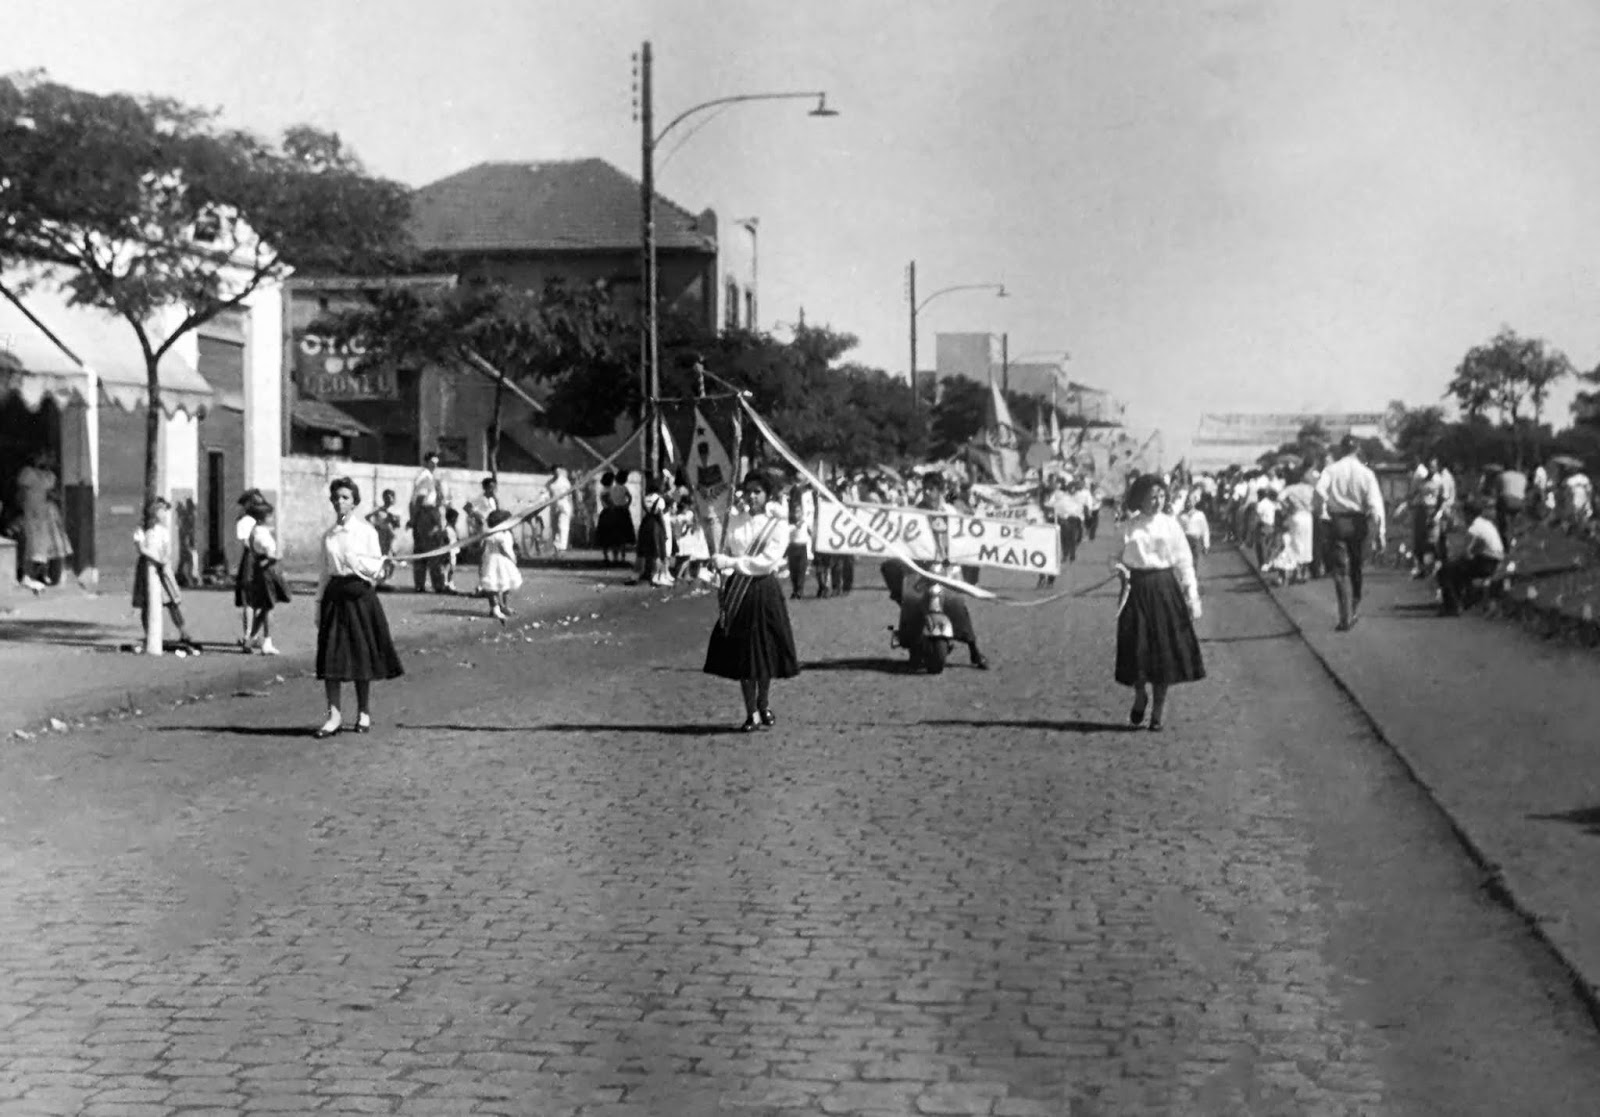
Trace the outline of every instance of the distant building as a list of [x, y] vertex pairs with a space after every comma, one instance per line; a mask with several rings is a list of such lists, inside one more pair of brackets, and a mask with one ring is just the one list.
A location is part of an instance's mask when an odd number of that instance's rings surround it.
[[936, 334], [936, 379], [941, 382], [956, 376], [986, 384], [991, 380], [1013, 393], [1049, 400], [1053, 397], [1065, 423], [1121, 424], [1127, 406], [1108, 392], [1070, 380], [1064, 362], [1007, 362], [1000, 337], [987, 333]]
[[1265, 454], [1295, 440], [1304, 427], [1314, 422], [1320, 424], [1333, 441], [1353, 432], [1357, 437], [1380, 437], [1386, 413], [1379, 412], [1328, 412], [1214, 413], [1202, 415], [1188, 458], [1188, 467], [1197, 472], [1217, 471], [1232, 465], [1253, 465]]

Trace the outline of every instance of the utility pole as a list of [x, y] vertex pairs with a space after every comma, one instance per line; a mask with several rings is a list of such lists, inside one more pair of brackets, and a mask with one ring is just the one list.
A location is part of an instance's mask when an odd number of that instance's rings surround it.
[[917, 320], [916, 265], [914, 260], [908, 264], [908, 292], [910, 312], [910, 361], [908, 378], [912, 394], [913, 414], [919, 409], [917, 390]]
[[642, 450], [646, 482], [658, 472], [657, 401], [659, 397], [656, 243], [654, 211], [654, 145], [652, 51], [650, 41], [642, 44], [639, 60], [642, 176], [641, 183], [642, 256], [641, 262], [644, 327], [641, 349], [641, 389], [644, 403], [643, 416], [645, 427]]
[[1002, 391], [1009, 391], [1009, 358], [1008, 333], [1002, 333]]

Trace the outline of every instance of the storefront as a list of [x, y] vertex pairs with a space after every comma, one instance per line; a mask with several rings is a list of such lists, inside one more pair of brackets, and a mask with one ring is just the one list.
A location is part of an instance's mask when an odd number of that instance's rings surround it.
[[[22, 500], [17, 483], [26, 467], [41, 464], [53, 481], [51, 498], [58, 505], [73, 552], [65, 571], [93, 584], [103, 563], [117, 569], [132, 564], [125, 552], [142, 513], [147, 393], [146, 365], [133, 332], [125, 321], [89, 308], [69, 306], [64, 297], [41, 285], [22, 295], [9, 283], [0, 298], [0, 428], [6, 435], [0, 442], [0, 524], [14, 531]], [[197, 497], [200, 427], [214, 393], [192, 363], [175, 351], [164, 356], [159, 370], [163, 418], [157, 454], [162, 490], [177, 504]]]

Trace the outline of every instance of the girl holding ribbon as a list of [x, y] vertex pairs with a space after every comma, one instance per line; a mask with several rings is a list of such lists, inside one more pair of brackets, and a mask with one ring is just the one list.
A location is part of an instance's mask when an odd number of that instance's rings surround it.
[[742, 481], [723, 541], [710, 563], [724, 579], [719, 595], [717, 622], [710, 637], [704, 669], [707, 674], [739, 681], [747, 717], [741, 728], [745, 733], [776, 724], [770, 705], [769, 695], [772, 679], [796, 677], [800, 671], [791, 625], [777, 572], [786, 568], [791, 531], [781, 505], [774, 503], [774, 485], [765, 475], [755, 471]]

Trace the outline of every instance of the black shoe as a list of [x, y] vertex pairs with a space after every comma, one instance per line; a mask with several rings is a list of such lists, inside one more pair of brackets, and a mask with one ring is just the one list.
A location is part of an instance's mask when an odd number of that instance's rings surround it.
[[776, 718], [773, 712], [769, 709], [759, 710], [759, 717], [761, 724], [765, 727], [773, 727], [776, 723]]
[[1152, 717], [1149, 727], [1149, 732], [1161, 732], [1163, 725], [1161, 717]]
[[362, 734], [370, 733], [371, 729], [371, 722], [370, 715], [363, 713], [358, 715], [357, 721], [352, 728], [355, 733]]
[[1130, 710], [1129, 719], [1130, 726], [1138, 727], [1143, 723], [1146, 712], [1146, 704], [1136, 702]]
[[973, 652], [971, 659], [971, 663], [974, 668], [985, 671], [990, 670], [990, 663], [984, 655], [978, 652]]
[[756, 731], [761, 728], [761, 723], [758, 715], [751, 713], [741, 726], [740, 731], [746, 733], [750, 733]]

